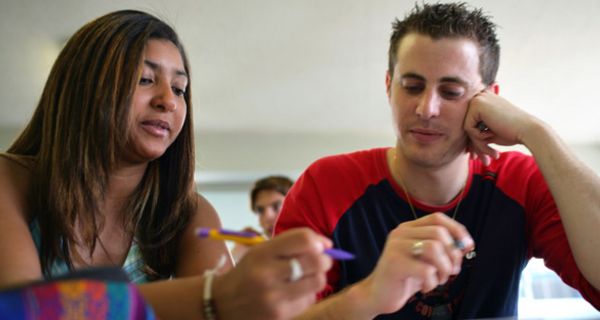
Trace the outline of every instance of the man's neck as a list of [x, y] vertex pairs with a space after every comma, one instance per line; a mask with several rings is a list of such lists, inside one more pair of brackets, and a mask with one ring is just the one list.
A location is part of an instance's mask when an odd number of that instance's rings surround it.
[[389, 148], [387, 155], [388, 165], [395, 181], [401, 186], [414, 198], [425, 204], [436, 206], [444, 205], [450, 202], [458, 195], [465, 186], [467, 181], [469, 172], [468, 155], [464, 154], [459, 156], [451, 162], [435, 167], [420, 165], [406, 158], [394, 148]]

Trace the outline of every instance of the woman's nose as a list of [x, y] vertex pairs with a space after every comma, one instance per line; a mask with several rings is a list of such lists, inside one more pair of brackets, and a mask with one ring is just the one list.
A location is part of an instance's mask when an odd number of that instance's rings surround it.
[[165, 85], [158, 86], [156, 93], [151, 102], [153, 107], [166, 112], [171, 112], [176, 110], [177, 106], [177, 97], [173, 91], [170, 85]]

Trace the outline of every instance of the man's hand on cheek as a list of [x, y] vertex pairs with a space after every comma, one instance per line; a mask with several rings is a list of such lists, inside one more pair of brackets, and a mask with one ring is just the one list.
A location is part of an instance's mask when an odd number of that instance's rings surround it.
[[515, 106], [507, 100], [487, 90], [475, 95], [469, 103], [469, 107], [464, 122], [464, 128], [469, 138], [468, 150], [471, 154], [471, 158], [481, 158], [485, 165], [489, 164], [492, 158], [496, 159], [499, 155], [498, 151], [490, 146], [491, 143], [506, 146], [514, 145], [522, 143], [522, 134], [533, 119], [533, 117]]

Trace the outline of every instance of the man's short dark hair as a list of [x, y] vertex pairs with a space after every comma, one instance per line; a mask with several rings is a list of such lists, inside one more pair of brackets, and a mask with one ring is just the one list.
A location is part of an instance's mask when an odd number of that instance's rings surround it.
[[251, 203], [251, 207], [252, 211], [255, 211], [256, 201], [259, 192], [266, 190], [271, 191], [275, 191], [280, 193], [285, 196], [293, 185], [293, 181], [289, 178], [285, 176], [269, 176], [264, 178], [263, 178], [256, 181], [250, 193]]
[[402, 20], [397, 19], [392, 23], [393, 29], [390, 41], [388, 64], [388, 73], [392, 78], [397, 56], [397, 51], [401, 41], [408, 33], [415, 33], [428, 36], [433, 39], [448, 38], [465, 38], [474, 41], [479, 47], [479, 70], [484, 84], [489, 85], [494, 82], [498, 70], [500, 49], [495, 31], [496, 25], [479, 9], [469, 9], [466, 3], [446, 3], [415, 5], [412, 11]]

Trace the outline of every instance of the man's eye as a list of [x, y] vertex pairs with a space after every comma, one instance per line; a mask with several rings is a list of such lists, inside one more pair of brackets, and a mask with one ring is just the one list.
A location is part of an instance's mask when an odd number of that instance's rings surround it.
[[441, 90], [441, 95], [446, 99], [455, 99], [459, 98], [464, 94], [464, 90]]
[[420, 85], [404, 85], [403, 87], [406, 92], [412, 95], [421, 93], [423, 91], [424, 87]]
[[277, 213], [280, 211], [282, 203], [281, 201], [276, 201], [278, 202], [273, 203], [272, 208], [273, 206], [273, 210]]

